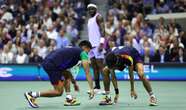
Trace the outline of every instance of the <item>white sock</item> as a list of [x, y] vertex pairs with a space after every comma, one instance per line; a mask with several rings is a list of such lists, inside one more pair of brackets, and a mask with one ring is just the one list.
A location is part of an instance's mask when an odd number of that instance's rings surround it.
[[66, 94], [66, 98], [70, 100], [74, 99], [73, 98], [72, 95], [68, 94], [67, 96]]
[[31, 95], [35, 98], [40, 97], [40, 92], [32, 92], [32, 94]]
[[153, 94], [152, 90], [150, 93], [149, 91], [149, 96], [153, 95]]
[[154, 97], [155, 99], [155, 95], [153, 94], [154, 95], [150, 95], [150, 97]]
[[105, 91], [106, 96], [110, 98], [111, 98], [110, 91]]

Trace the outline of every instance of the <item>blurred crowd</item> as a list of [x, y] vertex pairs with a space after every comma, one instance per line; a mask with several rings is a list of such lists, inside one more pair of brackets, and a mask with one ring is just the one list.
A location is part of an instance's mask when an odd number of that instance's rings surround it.
[[169, 19], [167, 24], [164, 18], [160, 16], [158, 23], [154, 24], [145, 17], [146, 14], [162, 13], [185, 12], [186, 10], [186, 0], [109, 0], [108, 13], [107, 11], [105, 27], [107, 42], [105, 46], [108, 52], [112, 47], [116, 46], [129, 45], [134, 47], [138, 50], [142, 57], [145, 63], [154, 62], [162, 62], [160, 63], [169, 62], [186, 62], [186, 32], [184, 32], [180, 24], [177, 23], [175, 19]]
[[80, 0], [0, 0], [0, 63], [19, 63], [17, 64], [26, 63], [37, 63], [42, 61], [48, 53], [55, 49], [60, 48], [67, 46], [73, 46], [77, 45], [76, 43], [80, 38], [81, 32], [85, 19], [86, 13], [86, 9], [85, 5], [86, 1]]
[[[16, 63], [20, 64], [25, 63], [40, 63], [48, 53], [58, 48], [62, 48], [68, 46], [76, 46], [76, 44], [81, 38], [81, 33], [86, 17], [86, 6], [89, 0], [0, 0], [0, 63], [6, 64], [9, 63]], [[162, 16], [157, 24], [152, 23], [144, 17], [147, 14], [169, 13], [178, 12], [186, 12], [186, 0], [108, 0], [108, 9], [105, 20], [105, 28], [106, 36], [105, 50], [110, 51], [112, 47], [117, 46], [129, 45], [135, 47], [139, 51], [143, 58], [145, 63], [154, 62], [186, 62], [186, 32], [184, 32], [182, 28], [174, 19], [170, 19], [168, 23], [165, 23], [165, 20]]]

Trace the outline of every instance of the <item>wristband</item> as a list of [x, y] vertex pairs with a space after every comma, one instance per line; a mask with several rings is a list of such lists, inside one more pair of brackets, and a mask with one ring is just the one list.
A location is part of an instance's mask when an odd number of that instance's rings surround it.
[[119, 89], [117, 89], [119, 88], [115, 89], [115, 94], [119, 94]]

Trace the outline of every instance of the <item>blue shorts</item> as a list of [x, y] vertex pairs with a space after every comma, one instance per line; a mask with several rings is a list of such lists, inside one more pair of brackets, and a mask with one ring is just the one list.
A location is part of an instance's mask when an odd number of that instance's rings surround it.
[[134, 47], [131, 51], [132, 51], [132, 55], [130, 56], [132, 56], [134, 61], [134, 65], [136, 65], [138, 63], [143, 63], [143, 61], [140, 54], [139, 53]]
[[49, 60], [44, 60], [42, 64], [42, 66], [45, 71], [48, 75], [51, 83], [52, 85], [56, 85], [60, 82], [59, 81], [63, 80], [63, 77], [62, 70], [58, 69], [55, 65], [56, 64], [51, 63], [53, 62]]

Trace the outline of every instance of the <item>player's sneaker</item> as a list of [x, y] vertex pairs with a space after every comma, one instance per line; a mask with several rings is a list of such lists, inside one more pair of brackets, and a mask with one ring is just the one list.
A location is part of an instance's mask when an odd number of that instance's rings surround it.
[[27, 100], [29, 104], [32, 108], [38, 108], [40, 106], [37, 105], [35, 100], [37, 99], [35, 98], [30, 94], [33, 92], [27, 92], [25, 93], [24, 94], [24, 95]]
[[152, 106], [157, 106], [158, 105], [157, 102], [157, 98], [155, 96], [151, 96], [150, 98], [150, 102], [149, 105]]
[[[100, 89], [94, 89], [94, 93], [98, 95], [101, 95], [105, 93], [105, 92]], [[86, 92], [88, 93], [89, 94], [90, 94], [90, 90]]]
[[99, 95], [103, 93], [104, 92], [100, 89], [94, 89], [94, 93]]
[[75, 98], [69, 99], [67, 97], [64, 103], [64, 106], [76, 106], [80, 105], [80, 102]]
[[112, 105], [113, 104], [111, 100], [111, 97], [108, 97], [106, 94], [103, 99], [99, 104], [100, 105]]

